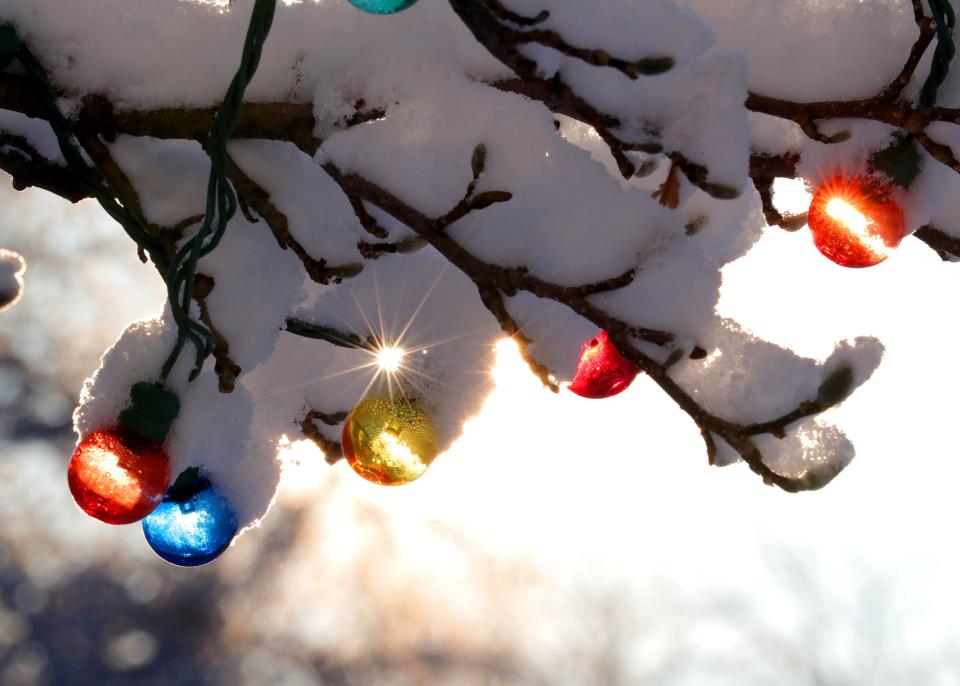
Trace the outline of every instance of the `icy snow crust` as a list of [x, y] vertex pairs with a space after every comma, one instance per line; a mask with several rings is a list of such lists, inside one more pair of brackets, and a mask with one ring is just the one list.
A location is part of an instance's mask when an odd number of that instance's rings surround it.
[[[765, 225], [747, 175], [750, 148], [802, 151], [806, 170], [820, 169], [820, 151], [791, 127], [750, 115], [742, 105], [748, 88], [801, 99], [869, 95], [883, 80], [870, 70], [896, 73], [916, 31], [901, 2], [856, 3], [838, 14], [835, 2], [621, 0], [504, 2], [515, 13], [552, 12], [544, 26], [578, 47], [599, 47], [626, 60], [669, 55], [676, 65], [664, 74], [632, 80], [614, 69], [594, 67], [546, 48], [523, 48], [546, 76], [559, 75], [593, 106], [618, 118], [623, 141], [656, 142], [709, 169], [708, 180], [740, 194], [734, 199], [717, 201], [682, 179], [680, 207], [669, 210], [650, 196], [666, 177], [669, 160], [647, 178], [623, 180], [596, 132], [554, 115], [543, 105], [486, 85], [513, 75], [481, 47], [444, 1], [424, 0], [402, 14], [379, 18], [357, 11], [343, 0], [282, 4], [247, 100], [313, 102], [321, 145], [313, 159], [286, 142], [234, 141], [228, 151], [247, 176], [266, 190], [307, 252], [332, 264], [364, 263], [361, 275], [324, 287], [309, 281], [294, 253], [281, 250], [263, 219], [252, 223], [237, 213], [220, 248], [200, 262], [199, 271], [216, 279], [207, 306], [242, 373], [233, 394], [218, 394], [212, 358], [201, 377], [187, 385], [187, 359], [176, 366], [169, 383], [182, 397], [182, 411], [168, 440], [176, 468], [202, 465], [234, 504], [241, 527], [255, 523], [268, 510], [279, 474], [275, 448], [283, 435], [295, 438], [308, 408], [331, 414], [348, 411], [367, 391], [409, 394], [434, 416], [445, 449], [486, 396], [499, 326], [478, 299], [475, 285], [431, 249], [364, 261], [356, 242], [371, 239], [322, 163], [364, 176], [428, 216], [441, 216], [458, 202], [471, 179], [471, 153], [479, 143], [489, 151], [476, 191], [509, 190], [514, 199], [471, 213], [446, 231], [476, 257], [500, 266], [519, 267], [560, 287], [594, 283], [636, 268], [638, 277], [624, 289], [591, 297], [592, 304], [634, 326], [667, 330], [687, 353], [697, 344], [710, 353], [704, 360], [683, 359], [669, 373], [708, 410], [733, 421], [764, 421], [814, 397], [824, 376], [841, 362], [853, 365], [857, 386], [878, 366], [882, 350], [871, 338], [844, 343], [825, 361], [808, 360], [757, 338], [716, 314], [722, 266], [747, 252]], [[240, 0], [227, 7], [175, 0], [0, 1], [0, 17], [17, 25], [59, 83], [76, 93], [101, 93], [122, 109], [218, 103], [236, 67], [252, 1]], [[109, 147], [138, 190], [149, 220], [169, 226], [202, 211], [208, 164], [197, 142], [120, 138]], [[156, 377], [176, 335], [167, 309], [156, 321], [134, 323], [103, 358], [101, 367], [85, 385], [75, 419], [78, 435], [114, 422], [134, 382]], [[529, 352], [564, 382], [572, 377], [580, 347], [597, 329], [562, 305], [523, 292], [505, 297], [507, 308], [532, 342]], [[849, 462], [853, 451], [840, 430], [809, 419], [783, 439], [763, 439], [770, 466], [787, 475]], [[408, 350], [399, 380], [377, 375], [372, 354], [282, 332], [289, 316], [360, 335], [382, 337]], [[881, 146], [890, 131], [862, 126], [839, 151], [851, 158]], [[26, 118], [5, 117], [1, 123], [50, 152], [50, 134]], [[929, 159], [922, 205], [935, 208], [949, 181]], [[358, 101], [386, 111], [385, 117], [343, 131], [340, 124]], [[376, 208], [367, 207], [395, 241], [412, 233]], [[661, 361], [671, 350], [638, 342]], [[339, 426], [318, 426], [331, 440], [339, 439]], [[911, 229], [930, 217], [916, 210]], [[815, 77], [835, 64], [835, 79]], [[844, 41], [825, 41], [838, 30]]]

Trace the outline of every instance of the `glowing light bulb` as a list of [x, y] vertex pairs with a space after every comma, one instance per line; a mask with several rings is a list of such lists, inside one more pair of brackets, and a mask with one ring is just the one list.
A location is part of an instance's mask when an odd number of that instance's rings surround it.
[[405, 351], [397, 347], [385, 347], [377, 350], [377, 361], [380, 369], [386, 372], [391, 373], [397, 372], [401, 368], [403, 359], [405, 355]]
[[410, 482], [420, 477], [436, 457], [438, 437], [432, 422], [421, 409], [409, 401], [376, 395], [364, 397], [353, 409], [344, 424], [342, 436], [342, 444], [345, 457], [352, 468], [362, 477], [377, 484], [388, 485], [398, 485]]
[[415, 4], [418, 0], [348, 0], [353, 6], [363, 11], [374, 14], [392, 14], [406, 9]]
[[71, 492], [78, 506], [88, 515], [110, 524], [128, 524], [138, 521], [154, 510], [161, 501], [170, 481], [169, 459], [160, 444], [151, 442], [123, 429], [95, 431], [82, 440], [73, 454], [68, 469], [68, 481]]
[[163, 559], [175, 565], [192, 567], [208, 563], [218, 557], [229, 545], [237, 532], [237, 519], [231, 506], [218, 488], [193, 468], [183, 473], [165, 495], [161, 504], [142, 521], [143, 534], [151, 548]]
[[568, 387], [570, 391], [585, 398], [600, 399], [617, 395], [628, 387], [641, 370], [624, 358], [616, 348], [606, 332], [602, 331], [599, 335], [583, 344], [576, 374]]
[[905, 222], [903, 210], [890, 196], [890, 188], [871, 178], [838, 176], [823, 184], [814, 195], [809, 210], [808, 221], [816, 246], [820, 252], [837, 264], [848, 267], [864, 267], [876, 265], [885, 260], [899, 244], [905, 233]]

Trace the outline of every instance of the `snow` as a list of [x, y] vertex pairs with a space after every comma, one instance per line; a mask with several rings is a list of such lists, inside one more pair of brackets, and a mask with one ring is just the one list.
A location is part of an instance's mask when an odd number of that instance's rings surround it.
[[731, 320], [717, 317], [708, 333], [697, 339], [709, 355], [701, 360], [683, 360], [671, 370], [671, 376], [692, 394], [704, 408], [728, 419], [746, 424], [772, 419], [788, 412], [804, 401], [816, 399], [820, 385], [829, 373], [844, 363], [852, 365], [854, 373], [852, 389], [865, 382], [881, 362], [883, 346], [875, 339], [865, 337], [838, 343], [830, 355], [823, 361], [802, 357], [789, 350], [757, 338]]
[[670, 56], [680, 64], [701, 56], [712, 44], [712, 32], [710, 27], [689, 10], [679, 6], [671, 0], [646, 0], [640, 3], [629, 0], [611, 0], [604, 5], [604, 12], [599, 12], [587, 4], [573, 3], [563, 0], [543, 0], [533, 3], [516, 0], [508, 0], [504, 5], [520, 15], [533, 16], [542, 10], [549, 11], [549, 17], [536, 28], [551, 29], [563, 35], [570, 44], [580, 47], [603, 45], [608, 53], [626, 60], [637, 60], [651, 56]]
[[[850, 132], [850, 139], [838, 143], [826, 144], [806, 139], [802, 147], [801, 160], [797, 167], [798, 174], [806, 180], [812, 192], [819, 185], [840, 174], [849, 177], [869, 175], [867, 162], [872, 154], [891, 145], [896, 128], [874, 122], [866, 122], [839, 120], [820, 127], [827, 136], [843, 131]], [[938, 212], [948, 186], [957, 182], [957, 174], [923, 152], [923, 159], [920, 173], [907, 189], [892, 187], [892, 196], [904, 210], [907, 233], [911, 233], [921, 226], [930, 222]]]
[[[346, 412], [368, 392], [415, 398], [432, 417], [443, 451], [461, 434], [464, 422], [476, 413], [491, 388], [495, 343], [502, 337], [498, 325], [476, 296], [476, 288], [469, 280], [429, 249], [407, 256], [386, 256], [369, 264], [362, 274], [318, 297], [312, 305], [292, 313], [298, 319], [362, 337], [374, 337], [386, 347], [397, 347], [405, 351], [398, 373], [379, 372], [374, 351], [346, 348], [288, 334], [282, 335], [282, 352], [251, 375], [251, 387], [268, 393], [272, 403], [283, 403], [295, 409], [286, 418], [302, 418], [305, 406], [328, 413]], [[339, 441], [339, 429], [329, 429], [329, 438]]]
[[12, 306], [20, 299], [23, 288], [23, 275], [26, 269], [26, 263], [21, 255], [10, 250], [0, 248], [0, 313]]
[[[166, 384], [180, 396], [181, 409], [165, 445], [171, 460], [172, 473], [177, 474], [191, 466], [201, 467], [221, 489], [233, 506], [241, 527], [250, 525], [265, 513], [272, 499], [279, 476], [279, 464], [276, 459], [277, 439], [264, 432], [254, 433], [262, 421], [254, 415], [254, 400], [241, 383], [231, 394], [219, 394], [213, 372], [207, 371], [189, 386], [185, 381], [191, 362], [187, 356], [182, 356], [175, 367]], [[100, 368], [85, 384], [80, 396], [80, 404], [74, 414], [74, 424], [80, 437], [100, 427], [116, 427], [118, 414], [129, 402], [129, 389], [135, 382], [158, 380], [160, 369], [175, 339], [175, 331], [166, 312], [161, 319], [134, 322], [104, 355]]]
[[548, 367], [560, 381], [571, 381], [575, 374], [580, 355], [581, 344], [599, 333], [596, 326], [573, 313], [570, 309], [559, 303], [539, 298], [529, 293], [522, 292], [506, 300], [508, 310], [523, 332], [532, 342], [528, 349], [529, 354], [536, 360]]
[[[606, 145], [592, 128], [553, 113], [541, 103], [490, 85], [513, 74], [481, 47], [446, 2], [426, 0], [395, 16], [376, 17], [355, 10], [342, 0], [278, 6], [275, 25], [247, 100], [312, 103], [321, 145], [313, 157], [282, 141], [233, 141], [228, 152], [246, 175], [266, 191], [305, 253], [332, 266], [363, 263], [361, 274], [325, 285], [312, 283], [294, 252], [281, 249], [265, 220], [234, 216], [222, 244], [197, 267], [216, 282], [204, 304], [242, 373], [232, 394], [219, 394], [212, 359], [196, 382], [186, 384], [189, 350], [168, 379], [183, 405], [168, 445], [178, 468], [202, 465], [229, 498], [243, 527], [255, 524], [269, 509], [278, 476], [277, 447], [300, 436], [299, 422], [310, 409], [333, 414], [347, 411], [368, 392], [413, 396], [434, 420], [445, 451], [490, 392], [494, 345], [503, 334], [470, 280], [431, 248], [365, 261], [357, 242], [400, 241], [412, 233], [381, 208], [365, 207], [389, 233], [386, 239], [369, 236], [323, 163], [361, 175], [429, 218], [439, 218], [460, 202], [472, 180], [471, 157], [481, 143], [488, 153], [474, 192], [508, 191], [513, 198], [470, 213], [443, 231], [472, 255], [497, 268], [516, 268], [560, 288], [593, 284], [633, 271], [634, 279], [622, 289], [588, 296], [589, 304], [631, 326], [665, 330], [685, 352], [698, 345], [709, 353], [703, 360], [681, 359], [669, 374], [707, 410], [729, 421], [764, 422], [816, 397], [822, 381], [842, 363], [853, 366], [855, 388], [866, 381], [880, 362], [883, 346], [869, 337], [841, 343], [824, 359], [805, 357], [765, 340], [716, 312], [724, 267], [748, 253], [765, 226], [748, 174], [750, 150], [800, 152], [799, 170], [810, 189], [838, 170], [859, 171], [870, 154], [888, 144], [894, 128], [870, 122], [830, 122], [823, 132], [851, 131], [850, 140], [830, 146], [807, 139], [796, 125], [746, 112], [747, 90], [799, 100], [868, 97], [897, 74], [917, 31], [907, 3], [885, 0], [868, 3], [749, 0], [608, 0], [602, 4], [544, 0], [534, 5], [551, 13], [539, 29], [554, 31], [575, 47], [598, 48], [625, 60], [670, 56], [672, 69], [635, 78], [532, 43], [519, 48], [545, 78], [559, 77], [588, 105], [617, 119], [610, 132], [626, 143], [653, 142], [705, 169], [706, 180], [732, 196], [721, 200], [680, 179], [679, 207], [664, 207], [653, 194], [667, 179], [672, 164], [661, 155], [629, 153], [634, 162], [651, 161], [656, 168], [644, 177], [623, 179]], [[208, 106], [218, 101], [234, 71], [252, 0], [216, 4], [171, 0], [33, 0], [29, 3], [0, 0], [0, 17], [17, 25], [73, 104], [85, 93], [104, 94], [120, 108]], [[148, 221], [168, 227], [203, 211], [209, 163], [199, 142], [120, 137], [109, 142], [110, 151], [137, 189]], [[75, 420], [78, 436], [115, 421], [135, 381], [156, 378], [176, 335], [167, 309], [156, 319], [133, 324], [108, 352], [82, 392]], [[597, 327], [560, 304], [522, 292], [503, 294], [507, 309], [531, 343], [528, 352], [564, 382], [572, 378], [581, 343], [597, 334]], [[852, 459], [852, 447], [840, 430], [817, 418], [790, 427], [787, 438], [758, 437], [772, 469], [789, 476], [837, 471]], [[960, 236], [953, 173], [927, 157], [917, 183], [900, 195], [911, 231], [932, 220]], [[361, 336], [374, 335], [407, 351], [397, 376], [379, 374], [373, 354], [283, 332], [290, 316]], [[59, 162], [48, 128], [24, 117], [3, 113], [0, 128], [28, 137], [42, 153]], [[346, 129], [342, 123], [357, 110], [383, 109], [384, 116]], [[3, 258], [0, 279], [18, 287], [23, 264]], [[957, 146], [955, 130], [939, 126], [930, 133]], [[643, 343], [644, 350], [663, 360], [672, 348]], [[955, 78], [945, 86], [944, 103], [955, 103]], [[318, 426], [330, 440], [339, 440], [340, 426]], [[503, 3], [517, 13], [531, 12], [531, 3]], [[719, 463], [733, 460], [721, 441]]]
[[782, 439], [767, 435], [759, 437], [756, 442], [765, 457], [765, 464], [781, 475], [807, 480], [812, 490], [824, 486], [852, 461], [854, 454], [853, 445], [838, 428], [811, 418], [798, 424], [788, 436]]
[[[270, 194], [271, 201], [289, 219], [289, 228], [293, 236], [311, 255], [322, 256], [333, 266], [349, 263], [361, 263], [362, 259], [357, 247], [357, 240], [371, 238], [359, 225], [352, 208], [344, 195], [328, 175], [292, 144], [282, 144], [260, 141], [238, 141], [228, 146], [231, 157], [248, 176]], [[303, 193], [303, 187], [309, 187], [310, 193]], [[316, 230], [319, 225], [325, 226], [323, 231]]]
[[790, 0], [773, 2], [766, 0], [679, 0], [681, 4], [693, 10], [713, 27], [717, 50], [741, 52], [751, 65], [747, 78], [749, 90], [773, 97], [802, 101], [862, 98], [872, 96], [895, 77], [903, 65], [917, 34], [910, 3], [896, 0], [838, 3], [831, 0]]
[[54, 134], [52, 130], [47, 123], [41, 120], [31, 119], [20, 113], [0, 109], [0, 130], [26, 138], [37, 151], [45, 157], [61, 165], [65, 164]]
[[621, 120], [622, 138], [628, 142], [644, 143], [651, 140], [651, 132], [666, 150], [681, 153], [689, 160], [709, 169], [708, 181], [726, 186], [736, 193], [746, 185], [748, 131], [744, 101], [747, 95], [745, 86], [746, 62], [737, 55], [710, 55], [693, 63], [679, 65], [664, 74], [630, 81], [623, 75], [611, 69], [599, 70], [580, 62], [573, 62], [566, 67], [564, 73], [574, 88], [602, 111], [613, 114]]

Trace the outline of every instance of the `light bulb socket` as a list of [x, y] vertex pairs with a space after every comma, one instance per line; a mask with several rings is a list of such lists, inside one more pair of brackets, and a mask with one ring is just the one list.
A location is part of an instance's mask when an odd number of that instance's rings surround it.
[[164, 442], [179, 412], [180, 403], [177, 395], [158, 382], [141, 381], [133, 385], [130, 394], [130, 405], [121, 412], [118, 419], [123, 428], [140, 437], [158, 444]]
[[893, 183], [905, 189], [909, 188], [922, 171], [924, 160], [923, 152], [912, 135], [903, 131], [899, 131], [892, 136], [892, 141], [888, 146], [873, 153], [869, 159], [868, 166], [871, 173], [881, 173]]
[[167, 491], [164, 500], [179, 503], [183, 503], [188, 501], [196, 495], [211, 487], [210, 481], [204, 476], [199, 467], [190, 467], [181, 473]]

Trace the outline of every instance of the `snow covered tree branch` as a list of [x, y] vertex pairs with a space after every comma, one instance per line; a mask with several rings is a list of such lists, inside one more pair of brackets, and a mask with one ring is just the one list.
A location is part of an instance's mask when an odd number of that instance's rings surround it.
[[[840, 343], [828, 360], [815, 361], [761, 340], [716, 312], [722, 267], [747, 252], [765, 224], [798, 231], [813, 216], [778, 209], [773, 186], [777, 178], [803, 178], [815, 189], [839, 172], [900, 177], [890, 164], [914, 164], [896, 196], [904, 206], [905, 226], [944, 257], [960, 257], [960, 224], [949, 223], [949, 193], [960, 167], [952, 148], [960, 118], [955, 81], [944, 82], [940, 106], [917, 107], [915, 96], [938, 38], [935, 24], [918, 0], [859, 10], [872, 21], [892, 23], [899, 5], [909, 6], [916, 35], [869, 95], [855, 81], [821, 99], [754, 88], [753, 62], [715, 38], [738, 37], [735, 14], [704, 2], [608, 0], [600, 11], [560, 0], [536, 4], [493, 0], [448, 0], [380, 19], [362, 15], [344, 2], [281, 7], [274, 30], [289, 39], [266, 43], [263, 66], [239, 112], [224, 170], [240, 209], [217, 249], [201, 257], [191, 281], [196, 316], [212, 337], [212, 362], [192, 385], [179, 361], [169, 382], [183, 404], [168, 443], [178, 467], [201, 465], [236, 504], [241, 525], [253, 522], [268, 508], [277, 469], [271, 455], [281, 434], [303, 433], [336, 462], [344, 423], [364, 397], [395, 392], [435, 424], [437, 446], [448, 447], [486, 396], [492, 344], [503, 334], [515, 341], [532, 372], [554, 392], [576, 376], [580, 345], [603, 331], [619, 354], [686, 412], [702, 435], [711, 465], [742, 460], [766, 482], [792, 492], [822, 487], [851, 461], [852, 445], [823, 416], [871, 376], [883, 352], [872, 338]], [[250, 2], [217, 12], [193, 3], [167, 1], [172, 18], [145, 4], [124, 20], [132, 36], [107, 55], [88, 45], [99, 29], [89, 21], [51, 22], [56, 0], [41, 0], [36, 9], [0, 8], [45, 63], [91, 171], [151, 235], [147, 254], [163, 276], [209, 212], [202, 199], [209, 139], [228, 69]], [[9, 68], [0, 75], [0, 165], [20, 188], [37, 186], [73, 202], [91, 196], [52, 143], [50, 112], [27, 75]], [[84, 391], [75, 422], [81, 435], [115, 420], [137, 380], [152, 378], [178, 332], [169, 309], [155, 322], [135, 324], [108, 354]], [[140, 13], [183, 33], [155, 64], [139, 53]], [[397, 376], [379, 372], [378, 354], [395, 346], [405, 353]], [[200, 37], [218, 49], [214, 74], [191, 68], [201, 58]], [[221, 421], [246, 428], [233, 435], [210, 437], [209, 424]], [[744, 0], [729, 7], [760, 11]]]

